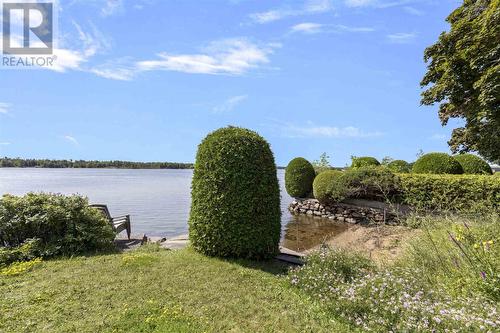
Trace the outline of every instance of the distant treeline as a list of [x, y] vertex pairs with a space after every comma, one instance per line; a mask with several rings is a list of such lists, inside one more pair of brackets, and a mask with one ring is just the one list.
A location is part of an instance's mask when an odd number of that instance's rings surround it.
[[119, 161], [95, 161], [73, 160], [60, 160], [38, 159], [31, 159], [11, 158], [5, 157], [0, 159], [0, 167], [38, 168], [106, 168], [129, 169], [189, 169], [193, 168], [193, 164], [189, 163], [157, 162], [141, 162]]

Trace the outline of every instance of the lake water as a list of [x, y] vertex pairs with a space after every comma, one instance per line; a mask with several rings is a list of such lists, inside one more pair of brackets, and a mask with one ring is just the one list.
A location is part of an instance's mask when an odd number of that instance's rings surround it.
[[[146, 234], [150, 236], [164, 236], [168, 237], [187, 233], [188, 229], [187, 223], [190, 205], [190, 187], [192, 175], [192, 170], [174, 170], [170, 169], [156, 170], [108, 169], [51, 169], [29, 168], [0, 168], [0, 194], [10, 193], [16, 195], [20, 195], [30, 192], [49, 192], [67, 194], [77, 193], [88, 197], [91, 203], [103, 203], [108, 205], [112, 215], [131, 214], [132, 234]], [[281, 191], [282, 229], [283, 242], [286, 247], [296, 250], [304, 250], [318, 244], [327, 236], [338, 233], [342, 229], [339, 225], [332, 222], [303, 216], [299, 217], [291, 215], [287, 208], [292, 199], [286, 192], [284, 188], [284, 170], [277, 170]]]

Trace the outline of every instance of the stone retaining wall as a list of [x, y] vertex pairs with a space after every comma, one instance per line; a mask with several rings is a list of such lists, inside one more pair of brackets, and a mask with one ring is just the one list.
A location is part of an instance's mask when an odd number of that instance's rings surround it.
[[289, 206], [289, 211], [293, 214], [304, 214], [312, 216], [316, 216], [353, 224], [360, 223], [375, 223], [398, 224], [400, 219], [397, 213], [392, 210], [384, 208], [363, 207], [359, 206], [342, 203], [327, 205], [322, 205], [315, 199], [295, 199]]

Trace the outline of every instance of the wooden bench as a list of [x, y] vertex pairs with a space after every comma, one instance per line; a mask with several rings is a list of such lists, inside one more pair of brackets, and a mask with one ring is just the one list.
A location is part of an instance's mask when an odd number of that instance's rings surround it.
[[107, 206], [103, 204], [93, 204], [89, 206], [97, 209], [102, 212], [102, 213], [108, 220], [116, 234], [126, 230], [127, 234], [128, 240], [130, 240], [131, 230], [130, 215], [126, 215], [122, 216], [112, 217]]

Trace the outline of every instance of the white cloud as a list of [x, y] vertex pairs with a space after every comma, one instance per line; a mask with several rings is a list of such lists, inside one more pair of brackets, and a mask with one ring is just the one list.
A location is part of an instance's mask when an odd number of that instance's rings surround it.
[[417, 35], [416, 33], [393, 33], [395, 34], [391, 34], [387, 35], [389, 42], [397, 44], [406, 44], [410, 43], [414, 41]]
[[75, 145], [79, 145], [79, 143], [75, 137], [69, 135], [65, 135], [63, 138]]
[[[73, 22], [76, 32], [76, 37], [72, 34], [66, 35], [65, 38], [57, 42], [63, 46], [54, 48], [53, 52], [55, 59], [52, 66], [47, 66], [42, 68], [60, 72], [65, 72], [71, 70], [85, 70], [82, 65], [88, 62], [91, 58], [100, 52], [106, 51], [110, 49], [110, 43], [107, 39], [93, 24], [89, 23], [89, 28], [87, 32], [79, 25], [75, 22]], [[21, 47], [23, 42], [22, 36], [18, 35], [14, 35], [11, 37], [13, 46], [17, 47]], [[41, 41], [32, 45], [34, 46], [43, 46]]]
[[0, 146], [4, 146], [11, 145], [11, 143], [9, 142], [0, 142]]
[[101, 7], [101, 15], [104, 17], [110, 16], [115, 14], [123, 10], [123, 0], [106, 0], [102, 9]]
[[332, 1], [330, 0], [307, 0], [305, 4], [305, 11], [308, 13], [322, 13], [327, 12], [333, 9]]
[[300, 32], [308, 34], [313, 34], [322, 32], [324, 25], [316, 23], [302, 23], [295, 25], [291, 28], [291, 32]]
[[371, 32], [375, 31], [375, 28], [371, 27], [356, 27], [341, 25], [337, 25], [333, 26], [333, 28], [340, 32]]
[[246, 95], [240, 95], [238, 96], [234, 96], [229, 98], [221, 104], [213, 108], [213, 112], [216, 113], [224, 113], [233, 111], [236, 107], [248, 98], [248, 96]]
[[344, 4], [348, 7], [358, 8], [367, 7], [377, 8], [381, 9], [385, 8], [389, 8], [408, 5], [408, 4], [422, 2], [422, 0], [394, 0], [390, 1], [386, 0], [344, 0]]
[[309, 23], [302, 23], [292, 26], [290, 32], [295, 33], [313, 34], [322, 33], [347, 33], [368, 32], [372, 32], [376, 30], [371, 27], [355, 27], [343, 25], [321, 24], [317, 23], [313, 23], [307, 22]]
[[85, 57], [91, 57], [100, 52], [106, 51], [110, 49], [111, 45], [108, 39], [91, 23], [89, 23], [89, 31], [84, 31], [80, 25], [73, 21], [73, 24], [77, 31], [79, 39], [82, 45], [81, 48], [83, 53]]
[[125, 81], [129, 81], [133, 79], [137, 71], [133, 68], [121, 67], [117, 66], [111, 67], [105, 65], [103, 66], [97, 67], [90, 70], [90, 71], [98, 76], [108, 79]]
[[289, 10], [271, 10], [265, 12], [250, 14], [250, 18], [258, 23], [262, 24], [271, 22], [276, 21], [288, 16], [292, 15], [293, 11]]
[[54, 53], [57, 58], [52, 67], [46, 67], [49, 69], [59, 72], [65, 72], [69, 70], [83, 70], [82, 65], [86, 63], [94, 56], [100, 52], [104, 52], [110, 49], [110, 43], [106, 37], [91, 23], [89, 24], [89, 28], [86, 32], [80, 25], [73, 21], [72, 23], [76, 30], [78, 37], [77, 39], [72, 39], [70, 45], [66, 47], [54, 49]]
[[282, 136], [293, 138], [365, 138], [382, 136], [384, 134], [378, 131], [374, 132], [368, 132], [353, 126], [340, 127], [323, 125], [319, 126], [310, 121], [309, 120], [306, 124], [297, 125], [290, 123], [286, 123], [276, 122], [276, 124], [270, 126], [274, 130], [280, 132]]
[[181, 54], [159, 53], [157, 59], [138, 61], [123, 60], [108, 63], [91, 69], [91, 72], [104, 78], [120, 80], [132, 80], [137, 74], [148, 71], [173, 71], [196, 74], [229, 75], [244, 75], [249, 71], [257, 68], [270, 62], [269, 55], [273, 53], [274, 49], [281, 45], [275, 44], [258, 45], [250, 42], [244, 39], [226, 39], [209, 43], [207, 47], [203, 48], [200, 53], [188, 54]]
[[262, 47], [242, 39], [228, 39], [220, 41], [212, 42], [204, 49], [204, 53], [194, 54], [177, 54], [161, 53], [157, 55], [161, 59], [141, 61], [136, 63], [138, 70], [143, 71], [159, 70], [176, 71], [188, 73], [209, 74], [242, 75], [252, 69], [269, 62], [268, 55], [273, 52], [274, 45], [270, 45]]
[[269, 23], [271, 22], [280, 20], [288, 17], [308, 15], [324, 13], [333, 10], [333, 6], [330, 0], [309, 0], [302, 4], [302, 6], [298, 8], [285, 7], [278, 9], [273, 9], [268, 11], [257, 13], [250, 14], [250, 18], [255, 22], [261, 24]]
[[404, 8], [403, 6], [403, 10], [409, 14], [417, 16], [421, 16], [425, 14], [423, 11], [418, 9], [414, 7], [409, 6], [405, 6]]
[[345, 2], [346, 6], [351, 7], [362, 7], [372, 5], [377, 1], [371, 0], [345, 0]]
[[54, 54], [57, 58], [52, 67], [47, 67], [47, 68], [54, 71], [63, 73], [69, 70], [79, 70], [82, 64], [88, 61], [87, 57], [79, 51], [66, 49], [54, 49]]
[[0, 102], [0, 114], [5, 114], [9, 113], [9, 110], [11, 106], [12, 105], [8, 103], [4, 103]]

